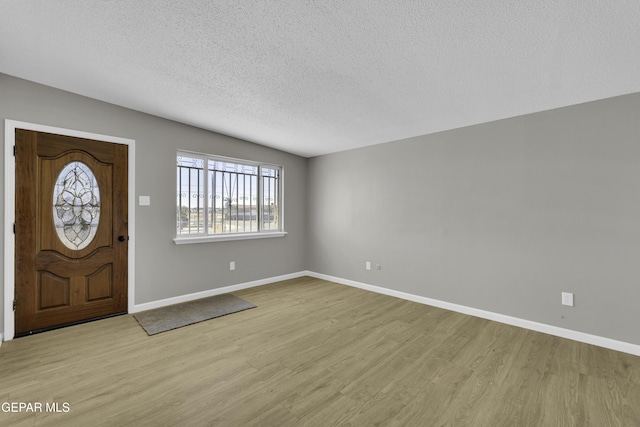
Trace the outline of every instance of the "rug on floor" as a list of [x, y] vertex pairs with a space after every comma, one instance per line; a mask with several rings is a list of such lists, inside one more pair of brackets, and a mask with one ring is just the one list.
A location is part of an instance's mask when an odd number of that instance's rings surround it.
[[256, 307], [257, 306], [231, 294], [222, 294], [214, 296], [145, 311], [134, 314], [134, 316], [143, 329], [151, 336], [166, 331], [179, 328], [196, 323]]

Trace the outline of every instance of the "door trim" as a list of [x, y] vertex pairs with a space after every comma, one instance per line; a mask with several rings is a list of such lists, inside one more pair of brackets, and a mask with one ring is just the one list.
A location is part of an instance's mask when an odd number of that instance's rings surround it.
[[4, 224], [4, 335], [3, 340], [7, 341], [13, 339], [15, 330], [15, 321], [13, 307], [15, 287], [15, 236], [13, 232], [13, 226], [15, 219], [15, 159], [13, 153], [15, 142], [15, 129], [22, 129], [82, 138], [127, 145], [128, 149], [128, 228], [129, 236], [128, 261], [128, 312], [133, 312], [135, 304], [135, 186], [135, 140], [37, 124], [13, 120], [5, 119], [5, 165]]

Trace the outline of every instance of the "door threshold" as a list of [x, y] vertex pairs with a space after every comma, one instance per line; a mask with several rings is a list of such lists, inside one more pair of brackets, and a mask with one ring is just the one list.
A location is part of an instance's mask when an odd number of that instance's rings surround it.
[[32, 335], [50, 331], [64, 328], [81, 324], [92, 322], [109, 318], [124, 315], [129, 313], [125, 311], [126, 312], [121, 312], [82, 320], [49, 327], [46, 328], [36, 329], [28, 332], [16, 333], [13, 338], [18, 338]]

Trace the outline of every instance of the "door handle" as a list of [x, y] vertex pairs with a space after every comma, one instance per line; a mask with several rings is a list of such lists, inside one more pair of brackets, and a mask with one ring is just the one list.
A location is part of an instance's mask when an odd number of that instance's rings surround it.
[[128, 240], [128, 236], [124, 236], [120, 235], [119, 237], [118, 235], [118, 241], [123, 242], [126, 240]]

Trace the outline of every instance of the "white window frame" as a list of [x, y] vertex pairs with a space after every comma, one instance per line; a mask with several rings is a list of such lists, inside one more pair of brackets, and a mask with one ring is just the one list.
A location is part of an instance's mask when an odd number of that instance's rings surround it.
[[[207, 177], [209, 169], [209, 162], [225, 162], [257, 167], [258, 169], [258, 195], [257, 199], [258, 203], [258, 231], [250, 232], [207, 234], [207, 219], [203, 228], [205, 231], [200, 233], [178, 234], [176, 230], [175, 245], [225, 241], [269, 238], [282, 237], [287, 234], [284, 230], [284, 195], [283, 191], [284, 183], [284, 168], [279, 165], [221, 156], [184, 150], [178, 150], [176, 154], [176, 159], [181, 156], [202, 159], [204, 163], [203, 170], [205, 175], [203, 193], [208, 196], [208, 181]], [[262, 168], [278, 169], [279, 173], [278, 182], [278, 230], [262, 230], [263, 207], [264, 205]], [[210, 209], [210, 203], [205, 195], [203, 208], [206, 213]], [[181, 209], [176, 204], [176, 210]], [[174, 189], [178, 187], [178, 181]]]

